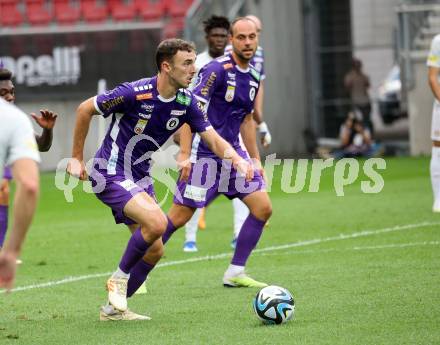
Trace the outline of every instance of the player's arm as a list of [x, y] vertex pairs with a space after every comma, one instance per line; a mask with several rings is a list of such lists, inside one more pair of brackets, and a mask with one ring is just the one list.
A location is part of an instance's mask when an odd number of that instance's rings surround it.
[[428, 75], [429, 85], [432, 91], [434, 96], [437, 100], [439, 103], [440, 101], [440, 84], [438, 80], [439, 75], [440, 71], [440, 68], [438, 67], [429, 66], [428, 71]]
[[264, 147], [268, 147], [271, 143], [272, 138], [269, 129], [267, 125], [263, 120], [264, 88], [264, 80], [261, 80], [259, 88], [255, 100], [253, 113], [253, 117], [257, 124], [257, 126], [260, 136], [261, 143]]
[[178, 155], [177, 162], [179, 169], [181, 170], [180, 179], [184, 181], [188, 180], [191, 168], [190, 157], [191, 152], [192, 134], [190, 126], [188, 124], [184, 124], [178, 131], [179, 135], [180, 150]]
[[85, 141], [87, 136], [91, 121], [93, 116], [99, 114], [95, 107], [94, 100], [94, 96], [81, 103], [78, 107], [76, 113], [76, 119], [73, 138], [72, 159], [69, 163], [67, 169], [68, 173], [81, 179], [81, 180], [85, 180], [87, 178], [86, 173], [83, 154]]
[[3, 287], [9, 290], [13, 287], [16, 268], [16, 260], [20, 255], [23, 243], [30, 225], [36, 208], [39, 191], [39, 182], [38, 167], [36, 162], [29, 158], [25, 158], [17, 160], [13, 163], [12, 168], [14, 178], [17, 187], [15, 193], [13, 221], [12, 228], [9, 238], [4, 247], [0, 253], [0, 288]]
[[32, 117], [36, 122], [43, 130], [41, 135], [35, 134], [35, 138], [38, 146], [39, 151], [43, 152], [47, 152], [50, 148], [52, 144], [53, 138], [53, 129], [55, 125], [56, 119], [58, 115], [50, 110], [45, 109], [40, 111], [40, 116], [38, 116], [34, 113], [31, 114]]
[[201, 138], [212, 152], [220, 158], [225, 159], [231, 159], [232, 165], [238, 170], [246, 176], [246, 180], [251, 180], [254, 175], [254, 171], [253, 167], [249, 164], [240, 156], [238, 154], [227, 141], [222, 138], [213, 128], [212, 128], [200, 133]]

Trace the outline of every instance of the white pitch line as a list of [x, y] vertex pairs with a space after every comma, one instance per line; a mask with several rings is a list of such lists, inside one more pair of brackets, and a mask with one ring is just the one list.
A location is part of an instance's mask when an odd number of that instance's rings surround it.
[[307, 254], [328, 253], [354, 251], [380, 250], [383, 249], [395, 249], [411, 247], [422, 246], [436, 246], [440, 245], [440, 241], [425, 241], [423, 242], [418, 242], [395, 244], [391, 244], [372, 246], [357, 246], [349, 248], [335, 249], [336, 248], [317, 250], [292, 250], [280, 253], [263, 253], [264, 256], [288, 255], [297, 254]]
[[[297, 247], [301, 247], [311, 245], [324, 243], [334, 241], [338, 241], [382, 234], [387, 233], [407, 230], [440, 225], [440, 222], [424, 222], [420, 223], [403, 225], [374, 230], [367, 230], [350, 234], [341, 234], [337, 236], [301, 241], [289, 244], [277, 246], [273, 246], [254, 250], [254, 252], [260, 253], [280, 250]], [[88, 275], [67, 277], [57, 281], [53, 281], [39, 284], [35, 284], [14, 288], [12, 292], [31, 290], [31, 289], [44, 288], [96, 278], [101, 278], [109, 275], [113, 272], [107, 272]], [[223, 253], [217, 255], [198, 257], [188, 259], [165, 262], [157, 265], [157, 268], [162, 267], [173, 266], [190, 263], [204, 261], [224, 259], [232, 256], [232, 253]], [[6, 291], [0, 291], [0, 293], [4, 293]]]

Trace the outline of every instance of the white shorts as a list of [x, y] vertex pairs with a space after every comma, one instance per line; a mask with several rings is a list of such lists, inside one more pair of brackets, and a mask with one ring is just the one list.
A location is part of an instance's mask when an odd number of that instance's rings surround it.
[[431, 139], [436, 141], [440, 141], [440, 102], [436, 101], [435, 99], [433, 106], [432, 118], [431, 129]]

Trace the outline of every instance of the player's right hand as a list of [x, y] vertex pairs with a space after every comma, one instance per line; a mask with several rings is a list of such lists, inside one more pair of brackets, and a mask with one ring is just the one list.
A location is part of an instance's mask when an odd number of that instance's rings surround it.
[[254, 177], [254, 168], [253, 164], [251, 164], [244, 159], [240, 157], [239, 161], [234, 162], [233, 165], [239, 173], [240, 174], [245, 177], [246, 181], [251, 181]]
[[72, 176], [79, 178], [79, 179], [84, 181], [88, 178], [85, 166], [84, 161], [81, 160], [81, 161], [75, 158], [71, 158], [67, 166], [67, 172]]
[[180, 175], [179, 179], [185, 182], [187, 182], [188, 181], [191, 170], [191, 163], [188, 155], [181, 152], [179, 152], [177, 158], [177, 164], [178, 168], [180, 171]]
[[5, 251], [0, 251], [0, 288], [5, 288], [9, 292], [12, 288], [14, 284], [16, 269], [16, 261], [18, 256]]

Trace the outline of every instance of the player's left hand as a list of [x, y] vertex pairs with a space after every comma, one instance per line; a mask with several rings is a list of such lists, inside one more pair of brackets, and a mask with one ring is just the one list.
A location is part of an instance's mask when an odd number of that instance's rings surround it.
[[177, 164], [178, 168], [180, 171], [180, 177], [179, 179], [185, 182], [187, 182], [188, 181], [191, 170], [191, 163], [188, 155], [187, 155], [180, 152], [179, 153], [177, 157]]
[[264, 122], [263, 122], [258, 125], [258, 128], [260, 135], [261, 144], [266, 148], [270, 146], [272, 138], [270, 132], [266, 123]]
[[41, 116], [37, 116], [35, 113], [31, 113], [32, 118], [34, 119], [41, 128], [49, 130], [54, 128], [56, 122], [57, 114], [52, 112], [52, 111], [45, 109], [41, 109], [40, 112]]
[[4, 251], [0, 251], [0, 288], [4, 288], [8, 291], [10, 291], [14, 284], [16, 269], [16, 265], [17, 255], [12, 254]]

